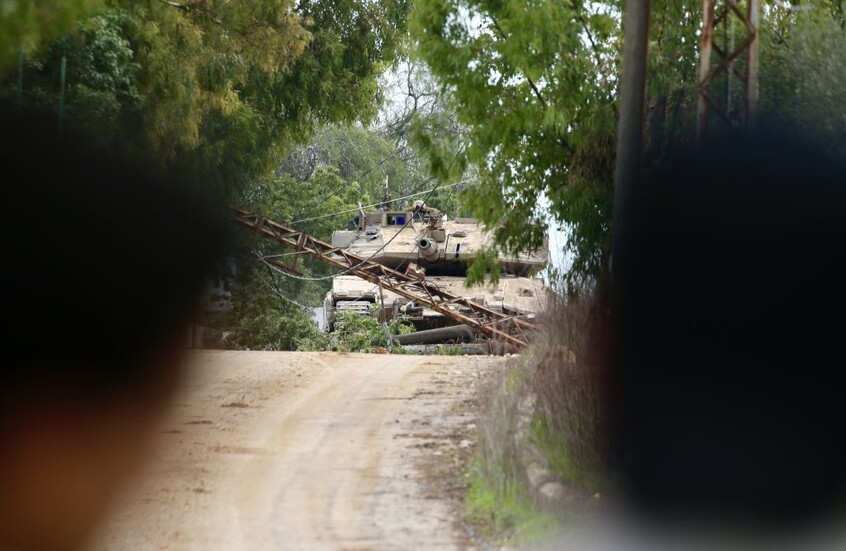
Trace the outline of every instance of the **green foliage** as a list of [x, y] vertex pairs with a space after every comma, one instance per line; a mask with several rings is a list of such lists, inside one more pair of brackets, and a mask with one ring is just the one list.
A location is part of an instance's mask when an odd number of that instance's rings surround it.
[[[292, 257], [291, 250], [268, 240], [255, 239], [246, 232], [240, 234], [234, 252], [239, 268], [236, 280], [243, 282], [232, 290], [235, 310], [222, 314], [211, 314], [212, 325], [221, 332], [236, 333], [248, 329], [249, 334], [241, 339], [252, 349], [282, 346], [286, 351], [303, 348], [316, 349], [324, 342], [314, 326], [310, 308], [322, 306], [324, 297], [331, 285], [332, 268], [307, 257]], [[307, 182], [300, 182], [288, 174], [258, 179], [246, 187], [239, 202], [243, 206], [281, 221], [290, 220], [304, 212], [317, 216], [350, 208], [360, 196], [361, 188], [357, 183], [345, 181], [334, 167], [321, 167], [312, 174]], [[332, 230], [343, 226], [344, 218], [329, 217], [299, 224], [302, 229], [324, 239], [330, 238]], [[275, 260], [294, 266], [306, 279], [288, 276], [264, 263], [260, 258]], [[231, 340], [233, 346], [241, 344]], [[325, 279], [309, 280], [316, 277]]]
[[[278, 177], [257, 180], [250, 185], [241, 202], [245, 207], [265, 214], [279, 221], [297, 221], [302, 218], [314, 218], [354, 209], [359, 201], [373, 200], [372, 195], [357, 182], [344, 179], [335, 167], [327, 166], [318, 168], [304, 181], [298, 180], [287, 174], [282, 174]], [[334, 230], [344, 229], [347, 221], [354, 217], [354, 212], [341, 216], [330, 216], [296, 224], [297, 228], [310, 233], [321, 239], [328, 240]]]
[[[335, 314], [335, 331], [321, 334], [307, 343], [305, 348], [312, 350], [325, 350], [349, 352], [373, 352], [379, 349], [384, 349], [389, 346], [385, 333], [385, 328], [376, 315], [379, 306], [374, 305], [370, 315], [362, 316], [355, 312], [339, 312]], [[388, 322], [388, 330], [392, 337], [410, 333], [415, 330], [406, 317], [393, 318]], [[394, 343], [393, 352], [402, 353], [402, 347]]]
[[79, 19], [91, 14], [95, 9], [103, 4], [103, 0], [69, 0], [58, 2], [47, 0], [7, 0], [0, 5], [0, 75], [15, 63], [20, 52], [28, 55], [42, 45], [73, 29]]
[[[380, 128], [366, 128], [359, 125], [329, 125], [319, 129], [310, 141], [293, 149], [277, 168], [277, 174], [289, 177], [301, 185], [314, 186], [321, 171], [334, 171], [338, 178], [336, 184], [322, 187], [322, 192], [313, 198], [318, 204], [306, 202], [298, 206], [290, 220], [315, 216], [318, 211], [333, 212], [379, 202], [384, 195], [386, 178], [392, 198], [429, 191], [437, 185], [420, 164], [416, 153], [407, 146], [393, 141]], [[429, 203], [450, 214], [458, 211], [458, 194], [453, 187], [415, 198], [426, 198]], [[356, 213], [328, 221], [333, 229], [341, 229]], [[409, 207], [414, 198], [394, 202], [394, 208]]]
[[[652, 3], [652, 13], [648, 51], [647, 95], [645, 139], [644, 173], [648, 178], [648, 172], [661, 164], [671, 150], [692, 145], [695, 138], [697, 96], [696, 85], [699, 67], [700, 28], [702, 23], [702, 2], [697, 0], [657, 0]], [[622, 56], [622, 37], [618, 34], [616, 41], [617, 56]]]
[[[115, 141], [121, 119], [141, 110], [143, 102], [135, 81], [139, 69], [129, 42], [124, 36], [124, 27], [127, 22], [126, 12], [114, 9], [103, 9], [91, 18], [78, 20], [73, 33], [68, 34], [43, 49], [38, 56], [27, 60], [23, 67], [22, 81], [24, 85], [23, 103], [26, 107], [48, 112], [57, 110], [60, 93], [60, 63], [64, 56], [67, 64], [64, 125], [88, 136], [103, 147], [109, 146]], [[17, 80], [9, 80], [3, 95], [17, 94]]]
[[468, 266], [467, 275], [467, 285], [470, 286], [485, 282], [488, 278], [493, 286], [498, 282], [502, 271], [501, 266], [497, 260], [498, 256], [496, 250], [491, 248], [482, 248], [477, 253], [474, 262]]
[[[437, 130], [423, 129], [420, 144], [429, 154], [431, 168], [437, 172], [456, 150], [462, 158], [456, 164], [478, 168], [478, 183], [467, 192], [466, 200], [474, 215], [494, 229], [497, 245], [508, 252], [525, 251], [540, 246], [547, 226], [546, 209], [569, 234], [565, 250], [574, 261], [567, 280], [568, 292], [591, 287], [607, 277], [617, 113], [617, 79], [622, 46], [622, 1], [595, 2], [544, 0], [537, 1], [417, 0], [409, 23], [418, 56], [426, 63], [448, 100], [463, 131], [459, 144], [446, 148]], [[841, 150], [846, 131], [841, 90], [846, 69], [843, 4], [838, 0], [802, 1], [802, 10], [789, 10], [772, 3], [763, 3], [762, 29], [761, 111], [777, 117]], [[699, 43], [702, 5], [699, 0], [654, 0], [650, 25], [646, 169], [659, 165], [669, 149], [691, 143], [694, 136]], [[723, 85], [717, 85], [712, 94], [717, 103], [726, 101]], [[735, 106], [742, 105], [741, 86], [734, 87]], [[739, 22], [734, 28], [738, 44], [745, 29]]]
[[499, 491], [484, 474], [484, 470], [479, 468], [478, 461], [470, 469], [470, 484], [465, 500], [465, 507], [467, 518], [480, 532], [488, 540], [498, 544], [527, 542], [551, 533], [557, 528], [557, 521], [553, 516], [538, 511], [525, 496], [520, 493], [514, 485]]
[[166, 158], [186, 167], [186, 174], [199, 178], [203, 185], [227, 188], [248, 182], [253, 175], [269, 172], [283, 150], [311, 136], [316, 123], [364, 121], [373, 114], [379, 99], [376, 79], [386, 61], [392, 58], [398, 36], [403, 32], [405, 7], [403, 0], [385, 2], [372, 6], [359, 2], [302, 2], [295, 5], [289, 0], [264, 0], [256, 2], [209, 2], [200, 9], [177, 10], [163, 3], [132, 7], [139, 25], [135, 28], [143, 67], [149, 67], [147, 93], [155, 98], [155, 104], [145, 114], [146, 141]]
[[846, 158], [846, 104], [843, 100], [843, 90], [846, 85], [846, 31], [844, 27], [843, 4], [832, 2], [816, 2], [816, 9], [798, 12], [779, 10], [772, 12], [763, 36], [761, 80], [766, 83], [766, 93], [762, 93], [761, 110], [765, 114], [778, 119], [802, 134], [815, 140], [832, 153]]
[[[394, 208], [407, 208], [416, 199], [426, 199], [428, 203], [451, 215], [460, 211], [459, 194], [455, 186], [428, 193], [438, 183], [427, 172], [410, 146], [390, 139], [383, 128], [357, 125], [328, 125], [318, 129], [310, 141], [291, 150], [276, 169], [277, 186], [283, 186], [269, 211], [282, 220], [293, 221], [306, 220], [296, 226], [328, 240], [333, 230], [344, 229], [357, 213], [348, 211], [357, 209], [358, 205], [370, 205], [380, 202], [384, 196], [386, 179]], [[258, 198], [266, 192], [261, 182], [248, 188], [247, 201]], [[339, 216], [312, 220], [307, 219], [342, 212]], [[404, 200], [396, 200], [407, 195], [424, 193]]]
[[205, 313], [202, 323], [212, 329], [210, 336], [205, 343], [206, 347], [241, 350], [296, 350], [317, 337], [319, 332], [310, 310], [302, 307], [285, 297], [297, 295], [297, 284], [289, 281], [280, 282], [272, 280], [269, 274], [264, 273], [257, 267], [246, 264], [235, 279], [231, 290], [233, 307], [230, 311]]
[[562, 420], [552, 420], [546, 415], [539, 415], [532, 419], [530, 438], [549, 462], [550, 467], [555, 475], [561, 479], [572, 483], [593, 494], [608, 491], [612, 486], [608, 475], [596, 468], [600, 461], [594, 457], [592, 462], [580, 460], [573, 455], [573, 445], [568, 440], [566, 431], [562, 431], [555, 425]]
[[[26, 101], [57, 109], [58, 67], [62, 55], [66, 55], [68, 71], [69, 124], [111, 145], [131, 146], [188, 185], [198, 186], [211, 193], [232, 197], [254, 178], [269, 174], [283, 151], [308, 138], [318, 124], [371, 119], [380, 101], [377, 76], [393, 58], [399, 39], [405, 34], [406, 0], [391, 0], [377, 4], [349, 0], [341, 2], [318, 1], [294, 3], [290, 0], [171, 2], [143, 2], [112, 0], [91, 19], [78, 20], [74, 29], [57, 42], [29, 50], [22, 88]], [[5, 96], [17, 93], [18, 73], [6, 70]], [[57, 16], [78, 17], [87, 13], [80, 6], [76, 11], [44, 10]], [[56, 27], [66, 32], [70, 25]]]
[[453, 356], [458, 356], [463, 355], [463, 351], [460, 345], [456, 344], [452, 345], [448, 345], [438, 344], [435, 348], [436, 355]]
[[[466, 195], [473, 214], [494, 230], [497, 244], [509, 253], [539, 248], [545, 243], [546, 214], [540, 206], [548, 200], [551, 212], [572, 229], [569, 247], [577, 255], [579, 276], [596, 276], [604, 271], [608, 240], [615, 119], [614, 104], [618, 23], [609, 10], [588, 9], [580, 2], [545, 1], [528, 3], [515, 0], [497, 3], [450, 0], [419, 0], [412, 14], [411, 26], [419, 54], [453, 99], [458, 121], [468, 129], [462, 149], [463, 161], [478, 168], [479, 182]], [[437, 147], [430, 148], [433, 158], [442, 156]]]

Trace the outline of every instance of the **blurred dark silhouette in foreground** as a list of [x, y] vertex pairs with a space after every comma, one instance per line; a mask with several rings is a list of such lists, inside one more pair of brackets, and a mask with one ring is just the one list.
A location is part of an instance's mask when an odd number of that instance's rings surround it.
[[3, 108], [0, 112], [0, 166], [3, 172], [2, 252], [4, 257], [2, 300], [4, 321], [2, 371], [0, 375], [0, 549], [71, 549], [79, 546], [106, 509], [114, 492], [144, 457], [145, 446], [179, 376], [179, 364], [187, 342], [185, 335], [206, 275], [220, 252], [222, 228], [197, 200], [179, 191], [176, 183], [163, 181], [144, 165], [120, 155], [96, 151], [84, 141], [67, 134], [60, 140], [54, 120]]
[[843, 434], [846, 406], [842, 373], [846, 292], [842, 258], [846, 244], [846, 169], [809, 143], [798, 141], [770, 127], [756, 133], [727, 140], [681, 155], [645, 179], [641, 202], [614, 262], [616, 282], [615, 331], [613, 446], [622, 470], [627, 501], [648, 527], [772, 536], [807, 533], [843, 516], [845, 470]]

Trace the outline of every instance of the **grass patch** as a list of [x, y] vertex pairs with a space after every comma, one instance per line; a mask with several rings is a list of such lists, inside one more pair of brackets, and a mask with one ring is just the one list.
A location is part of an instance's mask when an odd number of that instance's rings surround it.
[[443, 355], [458, 356], [463, 355], [463, 351], [461, 346], [457, 344], [451, 345], [437, 344], [435, 348], [436, 352], [436, 355]]
[[479, 468], [478, 458], [470, 472], [470, 484], [465, 500], [466, 518], [486, 540], [498, 546], [508, 543], [520, 544], [536, 540], [553, 532], [559, 526], [556, 518], [540, 511], [527, 499], [520, 494], [514, 484], [502, 484], [500, 480], [493, 481], [484, 475], [484, 469]]
[[567, 440], [567, 433], [556, 428], [554, 424], [546, 417], [537, 416], [532, 420], [530, 434], [531, 441], [544, 455], [549, 463], [549, 467], [558, 478], [569, 481], [591, 494], [604, 493], [613, 486], [609, 477], [598, 468], [599, 460], [595, 459], [591, 461], [577, 460], [573, 455], [573, 445]]
[[504, 390], [508, 395], [515, 396], [523, 390], [528, 380], [528, 375], [524, 366], [511, 367], [505, 374], [504, 385]]
[[469, 485], [465, 500], [465, 518], [477, 531], [481, 537], [496, 547], [506, 544], [519, 544], [535, 540], [556, 530], [559, 526], [557, 517], [540, 511], [531, 499], [518, 463], [519, 444], [515, 439], [515, 432], [520, 414], [520, 403], [529, 379], [525, 365], [520, 358], [514, 358], [505, 364], [496, 376], [492, 378], [483, 394], [487, 398], [483, 409], [484, 413], [479, 419], [479, 447], [469, 469]]

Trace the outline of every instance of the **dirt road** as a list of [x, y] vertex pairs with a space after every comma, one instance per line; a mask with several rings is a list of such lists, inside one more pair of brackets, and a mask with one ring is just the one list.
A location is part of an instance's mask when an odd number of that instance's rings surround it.
[[389, 549], [463, 549], [474, 548], [460, 521], [460, 500], [463, 489], [463, 465], [472, 450], [477, 409], [477, 390], [501, 360], [487, 357], [403, 356], [318, 353], [202, 352], [194, 356], [192, 374], [162, 434], [162, 444], [144, 476], [126, 493], [90, 549], [175, 550], [336, 549], [340, 550]]

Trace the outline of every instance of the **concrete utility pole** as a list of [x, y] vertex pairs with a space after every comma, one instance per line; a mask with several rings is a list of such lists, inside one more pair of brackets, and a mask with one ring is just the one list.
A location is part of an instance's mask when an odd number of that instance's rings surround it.
[[[703, 24], [700, 48], [700, 67], [697, 85], [697, 139], [701, 143], [707, 135], [709, 111], [713, 111], [729, 129], [739, 126], [753, 126], [757, 110], [758, 94], [760, 0], [746, 0], [743, 7], [735, 0], [703, 0]], [[731, 78], [733, 74], [744, 87], [743, 111], [737, 116], [731, 111]], [[727, 78], [725, 107], [716, 102], [711, 92], [716, 88], [713, 82], [722, 74]], [[744, 34], [735, 48], [734, 23], [737, 19], [743, 24]], [[726, 39], [722, 47], [716, 43], [717, 28], [720, 24], [726, 27], [724, 34]], [[712, 53], [716, 53], [720, 60], [716, 65], [712, 65]], [[737, 63], [744, 51], [746, 55], [745, 64]]]
[[612, 247], [612, 285], [617, 286], [613, 283], [614, 273], [618, 272], [613, 264], [618, 262], [622, 241], [628, 228], [631, 208], [636, 197], [642, 157], [645, 114], [645, 94], [647, 67], [647, 52], [651, 6], [651, 0], [630, 0], [626, 2], [623, 22], [624, 32], [622, 71], [620, 82], [620, 113], [618, 126], [615, 174]]

